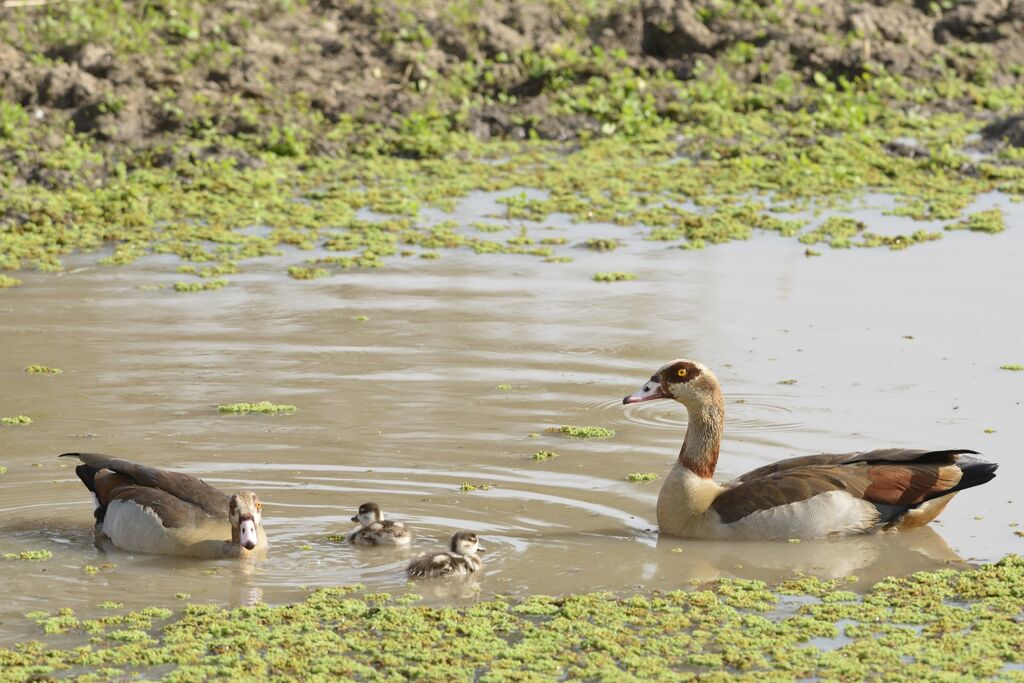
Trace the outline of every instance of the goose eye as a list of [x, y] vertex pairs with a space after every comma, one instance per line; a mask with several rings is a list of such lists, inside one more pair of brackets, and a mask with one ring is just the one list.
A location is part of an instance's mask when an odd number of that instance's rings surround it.
[[685, 377], [687, 374], [687, 369], [684, 367], [678, 369], [677, 374], [680, 377]]

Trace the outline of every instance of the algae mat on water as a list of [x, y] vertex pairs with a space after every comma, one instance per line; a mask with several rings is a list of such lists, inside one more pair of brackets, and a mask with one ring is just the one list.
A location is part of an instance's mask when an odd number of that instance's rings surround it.
[[458, 608], [418, 607], [418, 595], [358, 594], [358, 586], [317, 591], [302, 603], [282, 606], [259, 605], [228, 610], [208, 605], [188, 605], [179, 616], [159, 607], [92, 620], [79, 620], [68, 610], [29, 613], [48, 635], [48, 642], [26, 642], [0, 651], [0, 681], [40, 680], [52, 675], [99, 682], [138, 676], [174, 681], [227, 680], [525, 680], [578, 679], [599, 680], [793, 680], [797, 679], [914, 681], [989, 678], [1024, 681], [1024, 558], [1011, 554], [999, 562], [963, 572], [948, 570], [883, 580], [862, 596], [843, 589], [843, 582], [803, 578], [770, 587], [758, 581], [722, 580], [698, 590], [627, 596], [598, 592], [560, 597], [534, 596], [518, 602], [495, 600]]

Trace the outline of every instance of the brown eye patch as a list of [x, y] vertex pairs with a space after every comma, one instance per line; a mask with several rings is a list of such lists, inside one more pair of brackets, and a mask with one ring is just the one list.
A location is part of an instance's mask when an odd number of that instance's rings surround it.
[[685, 383], [691, 381], [702, 373], [700, 368], [693, 363], [686, 361], [679, 361], [663, 371], [663, 381], [670, 384], [675, 383]]

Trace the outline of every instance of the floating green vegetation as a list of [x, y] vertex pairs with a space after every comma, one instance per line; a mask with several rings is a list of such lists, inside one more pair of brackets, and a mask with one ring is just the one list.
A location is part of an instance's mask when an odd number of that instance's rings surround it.
[[486, 491], [491, 489], [492, 485], [488, 483], [477, 484], [473, 484], [469, 482], [462, 482], [458, 489], [462, 492], [468, 492], [480, 490], [481, 491]]
[[[804, 578], [773, 587], [759, 581], [723, 579], [689, 590], [620, 595], [604, 592], [559, 596], [534, 595], [520, 600], [498, 598], [458, 607], [423, 607], [418, 595], [357, 594], [361, 586], [321, 589], [300, 603], [277, 606], [259, 604], [231, 609], [192, 603], [179, 611], [151, 608], [84, 620], [69, 609], [27, 614], [49, 638], [0, 649], [4, 680], [67, 676], [86, 668], [92, 681], [163, 677], [169, 680], [233, 679], [476, 680], [847, 680], [885, 680], [900, 683], [926, 680], [1004, 678], [1024, 664], [1020, 615], [1024, 607], [1024, 559], [1011, 554], [999, 562], [963, 572], [944, 570], [882, 580], [862, 596], [847, 590], [841, 581]], [[79, 646], [83, 634], [93, 639], [88, 647]]]
[[19, 279], [0, 273], [0, 289], [10, 288], [21, 285], [22, 281]]
[[358, 322], [365, 322], [370, 320], [371, 319], [367, 316], [363, 315], [357, 315], [352, 318], [353, 321]]
[[631, 473], [626, 476], [628, 481], [636, 483], [641, 483], [653, 481], [658, 479], [658, 475], [654, 473]]
[[7, 472], [7, 468], [4, 466], [0, 466], [0, 475], [4, 474]]
[[786, 380], [782, 380], [778, 381], [778, 384], [783, 385], [794, 385], [798, 383], [798, 380], [794, 379], [784, 379]]
[[636, 279], [636, 275], [632, 273], [621, 271], [614, 271], [612, 272], [599, 272], [594, 274], [592, 279], [596, 282], [608, 282], [627, 281]]
[[561, 425], [563, 426], [549, 428], [545, 431], [554, 431], [570, 438], [583, 439], [600, 439], [613, 437], [616, 432], [611, 429], [601, 427], [587, 426]]
[[48, 550], [29, 550], [16, 553], [4, 553], [3, 558], [7, 560], [34, 561], [45, 561], [50, 559], [53, 557], [53, 553]]
[[63, 370], [59, 368], [55, 368], [42, 365], [31, 365], [25, 368], [25, 373], [36, 374], [62, 374]]
[[293, 405], [281, 404], [274, 404], [268, 401], [264, 401], [256, 403], [244, 403], [224, 404], [218, 405], [218, 410], [223, 413], [244, 414], [250, 413], [273, 414], [289, 414], [297, 411], [297, 407]]
[[176, 282], [172, 288], [178, 292], [189, 292], [212, 291], [221, 289], [229, 283], [224, 279], [215, 279], [213, 280], [191, 282]]
[[514, 387], [510, 384], [500, 384], [495, 388], [499, 391], [506, 392], [512, 391]]
[[292, 279], [307, 280], [316, 279], [326, 277], [331, 274], [327, 269], [296, 266], [291, 266], [288, 270], [288, 274]]
[[947, 226], [947, 229], [965, 229], [978, 232], [997, 233], [1004, 231], [1006, 227], [1002, 210], [998, 207], [970, 214], [963, 221]]
[[12, 417], [0, 417], [0, 425], [12, 426], [21, 425], [27, 425], [32, 424], [33, 421], [31, 417], [24, 415], [19, 415]]
[[583, 244], [584, 247], [600, 252], [612, 251], [616, 249], [621, 245], [619, 241], [611, 238], [594, 238], [586, 240]]
[[1000, 370], [1001, 369], [1009, 371], [1018, 372], [1024, 371], [1024, 364], [1005, 364], [1000, 366]]
[[537, 450], [531, 457], [533, 460], [540, 461], [546, 460], [558, 457], [558, 453], [548, 450]]

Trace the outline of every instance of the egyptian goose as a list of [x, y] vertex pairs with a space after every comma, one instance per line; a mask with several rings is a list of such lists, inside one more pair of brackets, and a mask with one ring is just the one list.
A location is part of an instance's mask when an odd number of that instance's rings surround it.
[[402, 546], [410, 544], [411, 536], [404, 523], [383, 519], [383, 513], [377, 504], [370, 502], [360, 505], [356, 515], [351, 518], [352, 522], [360, 523], [360, 527], [348, 534], [347, 541], [357, 545], [391, 545]]
[[101, 548], [108, 542], [121, 549], [135, 552], [208, 558], [246, 558], [265, 551], [268, 542], [262, 525], [261, 502], [251, 491], [241, 491], [229, 496], [194, 476], [155, 468], [101, 454], [87, 453], [65, 453], [58, 457], [77, 457], [81, 462], [75, 472], [95, 497], [96, 545]]
[[467, 575], [475, 572], [482, 568], [482, 562], [477, 553], [483, 550], [479, 545], [479, 541], [475, 532], [461, 531], [454, 534], [450, 542], [448, 551], [441, 553], [424, 555], [414, 560], [408, 565], [407, 572], [410, 577], [417, 578], [445, 577], [450, 576]]
[[755, 469], [722, 486], [712, 479], [719, 454], [724, 421], [724, 404], [719, 382], [713, 373], [701, 363], [682, 359], [665, 364], [635, 393], [622, 399], [625, 405], [660, 399], [675, 399], [688, 410], [687, 430], [678, 459], [662, 486], [657, 504], [659, 531], [674, 536], [714, 539], [805, 539], [922, 526], [933, 520], [959, 491], [989, 482], [995, 475], [997, 465], [974, 457], [975, 451], [960, 449], [938, 451], [894, 449], [835, 455], [826, 454], [795, 457]]

